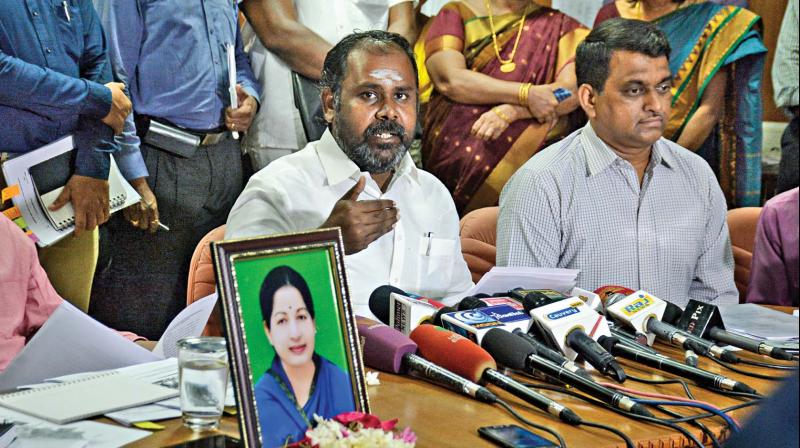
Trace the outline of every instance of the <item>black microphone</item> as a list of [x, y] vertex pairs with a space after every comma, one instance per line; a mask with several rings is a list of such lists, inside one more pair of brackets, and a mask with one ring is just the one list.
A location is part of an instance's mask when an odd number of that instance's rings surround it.
[[669, 324], [660, 321], [654, 318], [650, 318], [647, 322], [647, 330], [653, 333], [659, 338], [673, 345], [692, 350], [702, 355], [716, 358], [729, 363], [739, 363], [739, 358], [733, 352], [718, 346], [709, 341], [697, 337]]
[[408, 371], [412, 371], [437, 384], [452, 390], [474, 398], [485, 403], [493, 404], [498, 401], [498, 397], [486, 388], [453, 373], [412, 353], [406, 353], [402, 359], [402, 367]]
[[590, 381], [594, 381], [590, 373], [565, 357], [560, 353], [552, 349], [539, 341], [531, 335], [519, 329], [515, 329], [512, 333], [526, 340], [533, 348], [537, 355], [554, 363], [559, 366], [568, 370]]
[[691, 298], [685, 310], [677, 321], [677, 327], [691, 334], [701, 338], [709, 338], [722, 343], [740, 348], [761, 355], [765, 355], [782, 360], [792, 360], [792, 355], [780, 348], [772, 346], [764, 341], [747, 337], [726, 331], [724, 326], [719, 308], [715, 305], [698, 301]]
[[721, 375], [715, 374], [699, 368], [686, 365], [662, 355], [652, 354], [624, 344], [620, 344], [618, 338], [602, 336], [599, 339], [604, 348], [616, 356], [620, 356], [640, 363], [655, 368], [689, 379], [702, 386], [744, 393], [757, 394], [755, 390], [745, 384]]
[[[572, 329], [564, 336], [564, 341], [555, 341], [560, 348], [565, 345], [575, 351], [602, 374], [608, 376], [621, 383], [625, 381], [626, 377], [625, 371], [616, 361], [613, 356], [606, 351], [579, 326], [581, 319], [589, 313], [597, 318], [598, 322], [605, 322], [605, 318], [598, 314], [587, 305], [580, 301], [581, 308], [572, 308], [575, 312], [569, 314], [565, 313], [560, 319], [559, 324], [575, 318]], [[553, 296], [533, 292], [525, 295], [523, 305], [525, 311], [535, 317], [530, 311], [541, 307], [558, 303], [568, 304], [568, 300], [554, 300]], [[554, 324], [551, 319], [537, 320], [537, 324], [549, 328]], [[577, 312], [583, 308], [584, 313]], [[556, 335], [555, 331], [548, 332]], [[559, 336], [564, 333], [558, 332]]]
[[654, 417], [646, 408], [629, 397], [599, 385], [553, 363], [535, 354], [536, 350], [524, 339], [502, 330], [494, 328], [486, 333], [481, 341], [481, 346], [490, 353], [497, 362], [511, 368], [532, 373], [537, 370], [556, 378], [590, 395], [599, 399], [613, 407], [636, 414], [649, 417]]

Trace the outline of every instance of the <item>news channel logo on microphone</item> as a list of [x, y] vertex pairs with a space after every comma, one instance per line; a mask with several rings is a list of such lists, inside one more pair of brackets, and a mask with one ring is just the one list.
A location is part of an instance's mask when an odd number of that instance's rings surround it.
[[654, 304], [654, 300], [648, 295], [644, 293], [640, 293], [634, 301], [622, 308], [622, 312], [627, 316], [630, 317], [649, 307]]
[[566, 308], [562, 309], [546, 314], [547, 319], [555, 321], [566, 317], [580, 313], [580, 307], [586, 305], [582, 302], [573, 302]]

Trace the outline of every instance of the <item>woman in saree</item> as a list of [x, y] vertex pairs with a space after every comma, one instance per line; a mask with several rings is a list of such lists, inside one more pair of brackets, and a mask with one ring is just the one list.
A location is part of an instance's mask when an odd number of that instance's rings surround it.
[[618, 17], [652, 21], [666, 34], [671, 46], [670, 67], [673, 77], [673, 96], [671, 113], [664, 136], [697, 153], [708, 161], [715, 173], [731, 207], [760, 206], [761, 170], [761, 78], [766, 50], [757, 30], [761, 20], [758, 16], [743, 8], [695, 0], [618, 0], [603, 7], [597, 15], [595, 26], [607, 19]]
[[450, 190], [460, 213], [496, 204], [501, 190], [515, 170], [543, 147], [546, 140], [567, 133], [565, 115], [577, 108], [575, 77], [574, 56], [576, 47], [589, 32], [576, 21], [561, 13], [526, 0], [466, 0], [445, 5], [427, 29], [425, 48], [426, 66], [434, 87], [424, 118], [422, 149], [424, 167], [440, 179]]

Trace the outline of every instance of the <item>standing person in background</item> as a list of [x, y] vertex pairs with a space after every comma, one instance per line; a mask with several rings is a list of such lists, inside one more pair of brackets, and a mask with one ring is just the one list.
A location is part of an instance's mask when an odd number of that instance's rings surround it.
[[[466, 0], [447, 4], [439, 13], [427, 31], [425, 46], [425, 64], [434, 87], [424, 118], [422, 150], [424, 168], [440, 179], [450, 189], [459, 213], [482, 207], [496, 205], [500, 191], [513, 173], [545, 144], [546, 139], [564, 135], [567, 129], [561, 117], [577, 108], [574, 60], [575, 48], [589, 31], [572, 18], [528, 0]], [[556, 98], [555, 91], [560, 88], [572, 96]]]
[[[108, 176], [110, 164], [109, 154], [118, 150], [112, 135], [122, 131], [124, 118], [130, 113], [131, 104], [125, 93], [123, 84], [113, 82], [107, 55], [106, 43], [95, 11], [88, 0], [75, 1], [56, 6], [50, 1], [33, 0], [26, 2], [5, 2], [0, 10], [0, 120], [3, 124], [0, 139], [0, 164], [7, 158], [36, 149], [72, 133], [77, 150], [71, 177], [54, 205], [57, 209], [70, 202], [75, 210], [75, 234], [40, 252], [41, 262], [59, 293], [84, 311], [88, 308], [92, 283], [98, 256], [98, 226], [109, 218]], [[135, 165], [142, 163], [137, 153], [116, 158], [121, 170], [137, 177]], [[0, 189], [6, 183], [0, 174]]]
[[[237, 19], [237, 5], [226, 0], [204, 0], [200, 2], [149, 2], [141, 0], [95, 0], [103, 15], [117, 77], [128, 82], [133, 104], [136, 132], [141, 140], [140, 146], [149, 174], [148, 181], [159, 204], [159, 214], [127, 215], [127, 220], [120, 215], [108, 224], [110, 265], [96, 276], [91, 314], [109, 326], [130, 329], [157, 340], [170, 320], [185, 306], [189, 261], [198, 241], [209, 231], [223, 224], [232, 205], [243, 186], [243, 168], [239, 144], [228, 131], [246, 132], [257, 110], [260, 90], [242, 48]], [[237, 109], [230, 108], [226, 45], [235, 47]], [[135, 227], [156, 228], [160, 219], [170, 228], [150, 235]]]
[[256, 117], [252, 128], [243, 143], [256, 171], [278, 158], [298, 151], [308, 143], [293, 99], [291, 72], [296, 72], [313, 80], [319, 80], [325, 56], [335, 43], [355, 30], [386, 30], [399, 34], [411, 42], [417, 37], [412, 0], [295, 0], [245, 0], [241, 6], [248, 20], [244, 34], [255, 74], [263, 89], [261, 101], [264, 106]]
[[666, 34], [673, 51], [670, 61], [670, 69], [674, 78], [672, 89], [672, 110], [664, 136], [702, 156], [712, 167], [725, 194], [728, 206], [735, 207], [760, 205], [761, 175], [762, 117], [761, 79], [766, 51], [759, 34], [760, 17], [743, 8], [698, 0], [618, 0], [603, 7], [597, 15], [595, 26], [610, 18], [619, 17], [643, 20], [654, 23]]
[[778, 194], [799, 186], [800, 182], [798, 174], [800, 162], [800, 35], [798, 31], [798, 22], [800, 22], [800, 0], [789, 0], [782, 23], [775, 54], [775, 58], [772, 68], [772, 78], [774, 90], [774, 98], [776, 106], [783, 108], [790, 118], [790, 122], [783, 134], [781, 141], [781, 157], [775, 194]]

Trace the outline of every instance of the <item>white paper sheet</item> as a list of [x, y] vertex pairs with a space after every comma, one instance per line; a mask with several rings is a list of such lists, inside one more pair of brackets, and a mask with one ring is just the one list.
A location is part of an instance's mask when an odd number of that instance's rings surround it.
[[726, 330], [763, 339], [778, 341], [797, 340], [800, 336], [800, 321], [789, 314], [767, 308], [756, 304], [749, 303], [745, 304], [722, 304], [718, 305]]
[[492, 294], [520, 287], [527, 289], [552, 289], [567, 294], [576, 286], [576, 279], [580, 271], [571, 269], [516, 267], [501, 267], [495, 266], [481, 278], [477, 285], [467, 292], [465, 296], [475, 295], [481, 293]]
[[114, 448], [128, 444], [151, 435], [148, 431], [128, 428], [91, 421], [84, 421], [63, 425], [56, 425], [34, 417], [4, 408], [0, 408], [0, 420], [7, 420], [19, 425], [19, 436], [8, 448], [81, 448], [85, 447], [98, 448]]
[[0, 373], [0, 390], [11, 390], [21, 385], [43, 382], [45, 379], [80, 372], [105, 370], [160, 360], [156, 355], [132, 342], [82, 312], [68, 302], [64, 301], [14, 359], [4, 372]]
[[184, 309], [172, 320], [155, 347], [153, 353], [163, 358], [176, 357], [178, 353], [177, 342], [181, 339], [189, 337], [199, 336], [207, 323], [210, 315], [217, 303], [217, 292], [196, 301]]

